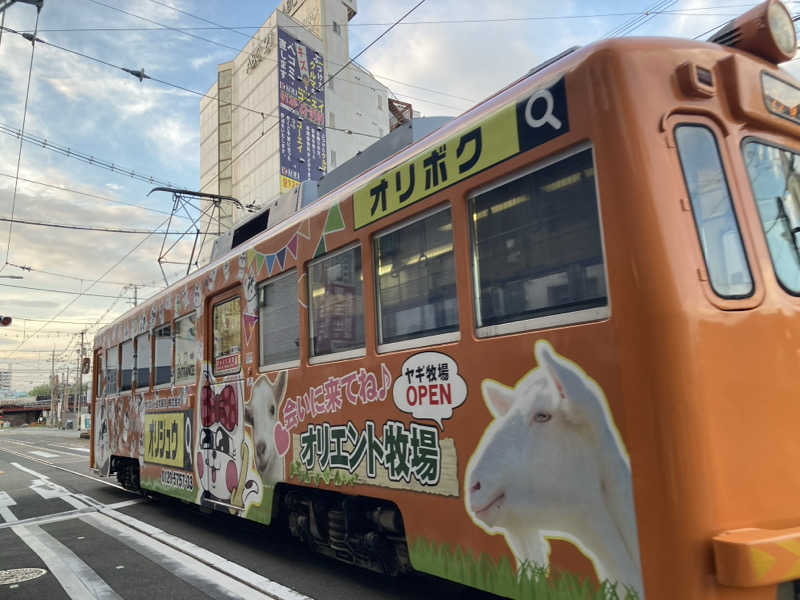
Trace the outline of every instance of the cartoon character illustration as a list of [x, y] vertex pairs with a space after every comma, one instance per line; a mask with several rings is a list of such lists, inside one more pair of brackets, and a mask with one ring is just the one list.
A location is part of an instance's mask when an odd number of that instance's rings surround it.
[[575, 544], [594, 564], [598, 578], [633, 588], [643, 599], [643, 591], [629, 457], [615, 426], [602, 389], [574, 363], [556, 353], [548, 342], [541, 340], [534, 347], [538, 366], [511, 387], [486, 379], [482, 386], [483, 397], [494, 418], [469, 462], [465, 482], [466, 507], [474, 522], [489, 533], [502, 533], [520, 565], [526, 561], [547, 567], [550, 549], [546, 536], [564, 538]]
[[274, 434], [275, 426], [278, 421], [277, 414], [286, 393], [288, 374], [284, 371], [280, 372], [273, 383], [266, 375], [260, 376], [253, 386], [250, 399], [245, 408], [245, 423], [252, 428], [252, 434], [255, 447], [255, 464], [263, 482], [271, 484], [284, 479], [284, 463], [276, 448]]
[[158, 310], [158, 323], [164, 323], [165, 319], [166, 303], [162, 303]]
[[222, 265], [224, 281], [228, 282], [230, 275], [230, 262], [226, 262]]
[[189, 288], [187, 285], [182, 291], [182, 296], [181, 301], [183, 310], [187, 310], [191, 307], [189, 296]]
[[206, 285], [209, 292], [214, 290], [217, 273], [217, 268], [214, 268], [207, 276]]
[[246, 252], [242, 252], [239, 257], [238, 262], [238, 269], [239, 277], [241, 277], [244, 272], [247, 260], [247, 256]]
[[107, 419], [106, 402], [100, 399], [97, 403], [97, 410], [98, 414], [95, 420], [95, 425], [97, 434], [95, 441], [95, 464], [101, 474], [106, 475], [109, 473], [110, 462], [109, 457], [109, 435]]
[[251, 271], [246, 274], [245, 281], [246, 312], [246, 314], [253, 315], [257, 315], [257, 290], [254, 272]]
[[202, 487], [210, 498], [243, 507], [249, 496], [259, 492], [257, 482], [248, 478], [249, 450], [243, 436], [243, 426], [240, 422], [241, 409], [239, 395], [234, 385], [228, 384], [223, 387], [220, 393], [216, 394], [208, 382], [203, 388], [201, 400], [201, 426], [197, 461], [198, 473]]
[[174, 299], [174, 313], [177, 317], [182, 311], [181, 310], [181, 300], [180, 293], [176, 293]]

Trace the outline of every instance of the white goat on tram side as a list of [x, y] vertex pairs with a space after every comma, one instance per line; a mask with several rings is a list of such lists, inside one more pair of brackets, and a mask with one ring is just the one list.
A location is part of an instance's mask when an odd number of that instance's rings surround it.
[[273, 382], [265, 375], [260, 376], [253, 386], [250, 399], [245, 408], [245, 422], [251, 426], [255, 448], [255, 464], [264, 484], [273, 484], [284, 479], [284, 467], [282, 458], [277, 451], [274, 439], [274, 430], [279, 418], [279, 410], [285, 395], [288, 379], [287, 371], [281, 371]]
[[466, 484], [467, 509], [476, 523], [488, 533], [503, 533], [519, 564], [526, 562], [548, 567], [550, 549], [546, 537], [563, 538], [573, 543], [593, 562], [599, 579], [633, 588], [643, 599], [643, 591], [629, 458], [609, 410], [602, 389], [574, 363], [556, 354], [548, 342], [541, 340], [536, 344], [535, 353], [539, 367], [528, 373], [512, 388], [491, 380], [484, 380], [482, 387], [484, 399], [494, 417], [467, 467]]

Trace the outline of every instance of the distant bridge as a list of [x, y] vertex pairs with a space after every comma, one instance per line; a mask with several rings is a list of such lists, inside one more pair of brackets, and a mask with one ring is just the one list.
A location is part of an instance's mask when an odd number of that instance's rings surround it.
[[0, 407], [0, 420], [8, 421], [14, 426], [33, 423], [37, 422], [45, 410], [50, 410], [51, 406], [51, 399], [43, 399], [29, 400], [25, 399], [15, 400], [6, 400]]

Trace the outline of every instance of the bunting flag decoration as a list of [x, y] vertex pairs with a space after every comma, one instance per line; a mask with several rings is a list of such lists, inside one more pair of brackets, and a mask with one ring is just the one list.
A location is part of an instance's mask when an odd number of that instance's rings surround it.
[[329, 210], [327, 217], [323, 235], [327, 235], [335, 232], [342, 231], [346, 228], [340, 206], [341, 205], [337, 204]]
[[310, 238], [301, 231], [302, 225], [281, 249], [274, 253], [262, 253], [252, 249], [247, 251], [247, 267], [254, 263], [256, 275], [260, 274], [263, 267], [266, 265], [267, 269], [267, 275], [271, 275], [277, 263], [282, 271], [285, 268], [287, 253], [296, 261], [298, 254], [300, 237]]
[[298, 233], [295, 234], [287, 245], [286, 248], [293, 259], [297, 259], [298, 237]]
[[310, 220], [306, 218], [302, 223], [300, 227], [296, 233], [306, 239], [310, 240], [311, 238]]
[[258, 321], [258, 316], [254, 315], [244, 314], [243, 319], [244, 317], [245, 341], [247, 346], [249, 346], [255, 326]]
[[314, 254], [314, 258], [324, 255], [327, 251], [325, 240], [325, 236], [322, 235], [316, 249]]

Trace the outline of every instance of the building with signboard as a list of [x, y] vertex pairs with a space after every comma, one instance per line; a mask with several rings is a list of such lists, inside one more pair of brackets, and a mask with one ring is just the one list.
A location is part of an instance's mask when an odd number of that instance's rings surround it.
[[0, 366], [0, 398], [5, 398], [10, 396], [11, 392], [12, 376], [12, 372], [11, 365], [6, 365], [4, 368]]
[[[349, 60], [348, 23], [356, 13], [356, 0], [285, 0], [233, 61], [218, 65], [217, 80], [201, 103], [201, 191], [236, 197], [242, 204], [262, 206], [276, 195], [292, 189], [305, 180], [318, 180], [331, 170], [388, 133], [390, 126], [388, 103], [389, 90], [361, 67], [351, 64], [330, 80]], [[223, 227], [229, 227], [237, 217], [230, 206], [223, 206]]]

